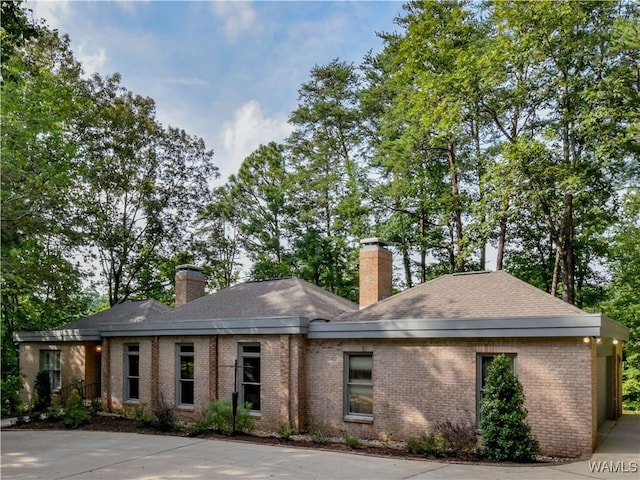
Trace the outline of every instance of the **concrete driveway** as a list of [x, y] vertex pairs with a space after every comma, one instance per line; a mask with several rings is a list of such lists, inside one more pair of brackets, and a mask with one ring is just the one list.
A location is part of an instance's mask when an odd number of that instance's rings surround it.
[[525, 479], [529, 480], [580, 479], [585, 478], [634, 480], [640, 478], [640, 415], [625, 415], [617, 423], [611, 422], [605, 425], [599, 447], [590, 460], [552, 466], [486, 466], [381, 458], [361, 455], [252, 444], [244, 442], [208, 440], [108, 432], [66, 431], [6, 430], [1, 431], [1, 479], [130, 479], [140, 480], [163, 479], [367, 479], [408, 479], [416, 480], [439, 479]]

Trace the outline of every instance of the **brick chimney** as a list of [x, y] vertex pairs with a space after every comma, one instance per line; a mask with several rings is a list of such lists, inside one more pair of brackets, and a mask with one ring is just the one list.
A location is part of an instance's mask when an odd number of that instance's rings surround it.
[[360, 266], [359, 273], [359, 301], [360, 309], [375, 303], [392, 295], [392, 253], [386, 248], [390, 243], [377, 238], [369, 238], [361, 240], [361, 247], [359, 255]]
[[185, 265], [180, 265], [176, 267], [175, 284], [175, 306], [177, 307], [203, 296], [204, 296], [206, 279], [202, 272], [202, 268], [192, 265], [187, 264]]

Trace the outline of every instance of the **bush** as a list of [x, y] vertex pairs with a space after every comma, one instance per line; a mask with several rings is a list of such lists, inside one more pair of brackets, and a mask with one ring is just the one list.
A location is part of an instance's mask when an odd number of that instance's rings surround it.
[[89, 422], [90, 416], [85, 409], [84, 402], [77, 389], [72, 389], [66, 402], [64, 411], [62, 418], [64, 425], [71, 428], [76, 428], [81, 425]]
[[524, 396], [522, 386], [512, 371], [510, 362], [507, 356], [502, 354], [495, 357], [488, 370], [483, 400], [481, 406], [482, 454], [491, 461], [506, 461], [529, 462], [534, 460], [539, 450], [539, 444], [532, 434], [529, 426], [526, 422], [527, 411], [524, 407]]
[[52, 405], [52, 399], [51, 394], [52, 392], [50, 378], [48, 372], [43, 370], [37, 373], [35, 381], [35, 392], [37, 396], [36, 400], [34, 403], [34, 410], [39, 411], [43, 411]]
[[432, 432], [427, 435], [424, 435], [418, 438], [413, 437], [407, 440], [407, 448], [410, 453], [417, 455], [423, 455], [428, 456], [441, 457], [443, 454], [444, 447], [442, 438], [435, 432]]
[[154, 416], [153, 425], [160, 430], [166, 432], [172, 431], [176, 425], [174, 414], [174, 408], [167, 403], [161, 395], [160, 400], [156, 404], [154, 411]]
[[90, 413], [93, 417], [94, 416], [98, 415], [98, 413], [103, 411], [102, 402], [100, 398], [96, 398], [90, 401]]
[[[210, 426], [215, 430], [226, 435], [231, 435], [234, 433], [233, 429], [232, 406], [231, 400], [217, 400], [209, 403], [206, 414], [205, 420], [205, 424]], [[236, 431], [248, 433], [252, 432], [255, 428], [255, 420], [251, 417], [250, 412], [251, 405], [247, 402], [244, 406], [238, 405], [236, 417]]]
[[467, 411], [467, 420], [457, 423], [447, 420], [436, 425], [435, 430], [441, 437], [445, 448], [449, 454], [463, 458], [472, 457], [477, 453], [478, 437], [476, 430], [475, 422], [472, 422]]
[[8, 375], [7, 378], [0, 381], [0, 390], [2, 394], [1, 407], [1, 411], [2, 415], [9, 415], [18, 412], [21, 404], [20, 397], [20, 390], [22, 386], [22, 380], [20, 376], [16, 375]]

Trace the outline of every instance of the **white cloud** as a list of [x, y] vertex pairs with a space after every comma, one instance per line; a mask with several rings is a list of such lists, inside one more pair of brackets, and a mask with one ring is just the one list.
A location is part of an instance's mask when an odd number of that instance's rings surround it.
[[272, 141], [281, 142], [292, 132], [292, 128], [287, 122], [287, 118], [283, 115], [272, 118], [265, 116], [261, 106], [257, 101], [251, 100], [234, 111], [232, 121], [224, 122], [220, 135], [219, 143], [222, 147], [217, 156], [218, 164], [223, 179], [237, 172], [244, 159], [254, 151], [262, 144], [266, 144]]
[[90, 53], [84, 44], [79, 45], [76, 57], [81, 63], [85, 74], [90, 75], [101, 72], [101, 68], [105, 66], [107, 59], [105, 48], [100, 47], [94, 52]]
[[44, 18], [49, 26], [54, 29], [58, 29], [62, 33], [64, 33], [64, 23], [72, 14], [69, 0], [61, 0], [57, 1], [38, 1], [26, 3], [26, 8], [33, 10], [34, 16], [36, 18]]
[[211, 8], [215, 16], [223, 20], [224, 26], [224, 30], [227, 38], [234, 40], [244, 31], [249, 30], [252, 26], [256, 17], [254, 10], [249, 2], [214, 1]]

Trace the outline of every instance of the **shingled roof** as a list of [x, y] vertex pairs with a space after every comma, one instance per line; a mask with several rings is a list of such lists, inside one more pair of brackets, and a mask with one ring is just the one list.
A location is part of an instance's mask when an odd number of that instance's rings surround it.
[[192, 301], [154, 319], [158, 321], [180, 321], [226, 319], [248, 319], [286, 317], [304, 317], [310, 320], [320, 319], [333, 320], [343, 313], [357, 311], [358, 305], [298, 278], [272, 280], [242, 283]]
[[63, 327], [65, 329], [94, 329], [104, 324], [112, 324], [135, 323], [146, 321], [162, 313], [172, 310], [169, 306], [155, 300], [144, 300], [142, 301], [129, 301], [115, 305], [108, 309], [87, 317], [82, 318]]
[[475, 272], [446, 275], [422, 284], [356, 312], [342, 314], [339, 319], [346, 321], [365, 321], [407, 319], [471, 319], [517, 317], [562, 316], [577, 316], [586, 314], [582, 310], [561, 300], [502, 271], [494, 272]]

